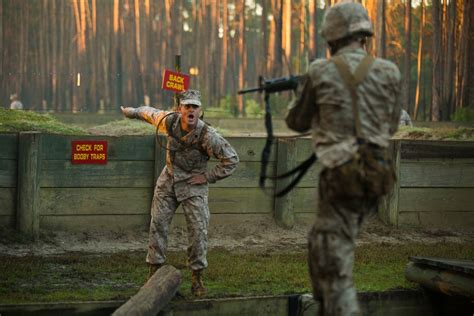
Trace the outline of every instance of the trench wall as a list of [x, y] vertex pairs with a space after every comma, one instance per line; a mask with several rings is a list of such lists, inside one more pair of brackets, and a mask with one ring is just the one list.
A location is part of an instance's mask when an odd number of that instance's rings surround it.
[[[34, 235], [41, 229], [76, 231], [105, 230], [121, 231], [126, 230], [147, 229], [154, 183], [164, 165], [165, 152], [159, 145], [154, 136], [126, 136], [122, 137], [70, 136], [43, 134], [30, 132], [17, 134], [0, 134], [0, 226], [15, 228]], [[474, 225], [474, 142], [407, 142], [393, 141], [391, 147], [399, 176], [399, 181], [391, 194], [380, 203], [379, 216], [386, 222], [396, 226], [409, 226], [471, 229]], [[270, 193], [281, 188], [284, 183], [267, 183], [268, 189], [266, 193], [258, 188], [261, 154], [266, 138], [231, 137], [227, 138], [237, 151], [241, 161], [234, 175], [210, 186], [211, 225], [254, 224], [271, 221], [288, 228], [303, 222], [313, 221], [314, 215], [320, 166], [317, 162], [293, 191], [284, 198], [273, 198]], [[267, 173], [283, 173], [307, 158], [311, 152], [310, 139], [278, 139], [274, 143]], [[105, 140], [108, 144], [108, 163], [104, 165], [71, 165], [71, 143], [75, 140]], [[179, 210], [173, 225], [185, 225], [183, 212]], [[210, 160], [210, 167], [217, 162]]]

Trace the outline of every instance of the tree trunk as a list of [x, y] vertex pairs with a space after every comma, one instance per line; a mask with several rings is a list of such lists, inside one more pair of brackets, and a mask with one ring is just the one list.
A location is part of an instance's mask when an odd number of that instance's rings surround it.
[[[238, 38], [238, 55], [240, 60], [238, 68], [238, 85], [239, 89], [245, 86], [245, 74], [247, 61], [247, 57], [245, 53], [245, 6], [243, 2], [238, 2], [238, 5], [236, 5], [236, 9], [238, 25], [238, 30], [237, 34]], [[238, 104], [239, 116], [245, 116], [244, 100], [243, 95], [239, 95], [237, 99]]]
[[220, 97], [224, 96], [226, 95], [227, 81], [226, 75], [227, 71], [227, 64], [228, 60], [227, 56], [229, 52], [228, 49], [228, 38], [229, 34], [228, 27], [228, 13], [227, 0], [222, 0], [222, 19], [223, 35], [221, 41], [221, 56], [220, 79]]
[[291, 14], [291, 0], [282, 0], [282, 50], [284, 61], [286, 65], [287, 72], [283, 72], [288, 74], [292, 74], [291, 55], [292, 52], [291, 47], [291, 21], [292, 23]]
[[410, 89], [411, 75], [411, 0], [406, 0], [405, 5], [405, 43], [404, 66], [404, 98], [405, 96], [403, 107], [405, 109], [410, 113], [411, 105], [410, 107], [411, 101], [411, 93]]
[[423, 39], [424, 35], [423, 33], [425, 21], [424, 4], [424, 0], [420, 0], [420, 20], [419, 43], [418, 47], [417, 68], [417, 82], [415, 98], [414, 119], [415, 121], [417, 118], [420, 104], [421, 82], [422, 67], [423, 57]]
[[386, 0], [379, 0], [377, 3], [376, 27], [376, 42], [377, 56], [381, 58], [386, 58], [386, 32], [385, 23], [386, 9], [385, 11], [386, 4]]
[[433, 0], [432, 3], [433, 34], [432, 55], [433, 70], [432, 89], [431, 114], [431, 121], [440, 121], [440, 93], [441, 89], [440, 72], [441, 63], [440, 62], [440, 51], [441, 47], [440, 36], [440, 0]]
[[282, 49], [282, 20], [283, 14], [282, 9], [283, 7], [281, 2], [282, 0], [272, 0], [272, 9], [274, 21], [275, 28], [274, 50], [274, 55], [272, 71], [272, 76], [275, 77], [281, 76], [282, 72], [282, 58], [283, 54]]

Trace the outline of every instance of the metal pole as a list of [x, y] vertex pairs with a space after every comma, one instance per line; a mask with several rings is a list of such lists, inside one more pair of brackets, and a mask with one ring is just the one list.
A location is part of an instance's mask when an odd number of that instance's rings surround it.
[[[175, 71], [177, 72], [181, 72], [181, 56], [179, 55], [175, 55]], [[177, 110], [179, 106], [179, 102], [178, 95], [179, 94], [175, 93], [174, 98], [174, 103], [173, 110]]]

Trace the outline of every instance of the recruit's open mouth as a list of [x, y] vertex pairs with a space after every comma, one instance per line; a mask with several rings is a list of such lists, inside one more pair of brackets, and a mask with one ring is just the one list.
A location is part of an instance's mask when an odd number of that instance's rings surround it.
[[193, 115], [195, 114], [188, 114], [188, 119], [193, 120], [195, 116]]

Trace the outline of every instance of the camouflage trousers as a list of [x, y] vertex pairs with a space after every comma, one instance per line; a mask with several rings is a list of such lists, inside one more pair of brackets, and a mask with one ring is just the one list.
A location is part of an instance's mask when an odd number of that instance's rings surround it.
[[321, 172], [319, 184], [319, 193], [318, 212], [315, 223], [308, 236], [308, 261], [314, 299], [321, 303], [324, 316], [343, 315], [360, 315], [360, 310], [357, 299], [357, 294], [353, 282], [352, 274], [354, 258], [355, 241], [362, 223], [367, 214], [376, 211], [377, 199], [356, 199], [341, 201], [329, 199], [327, 194], [328, 186], [328, 181], [338, 181], [340, 186], [344, 185], [344, 179], [334, 179], [330, 174], [332, 169], [326, 169]]
[[157, 187], [155, 191], [152, 203], [148, 250], [146, 262], [152, 264], [164, 264], [166, 260], [166, 254], [168, 238], [168, 230], [177, 208], [182, 205], [187, 225], [188, 239], [188, 246], [187, 250], [188, 260], [188, 265], [191, 270], [200, 270], [207, 267], [208, 236], [207, 235], [210, 215], [208, 205], [208, 200], [207, 196], [195, 196], [179, 201], [177, 199], [173, 192], [168, 192]]

